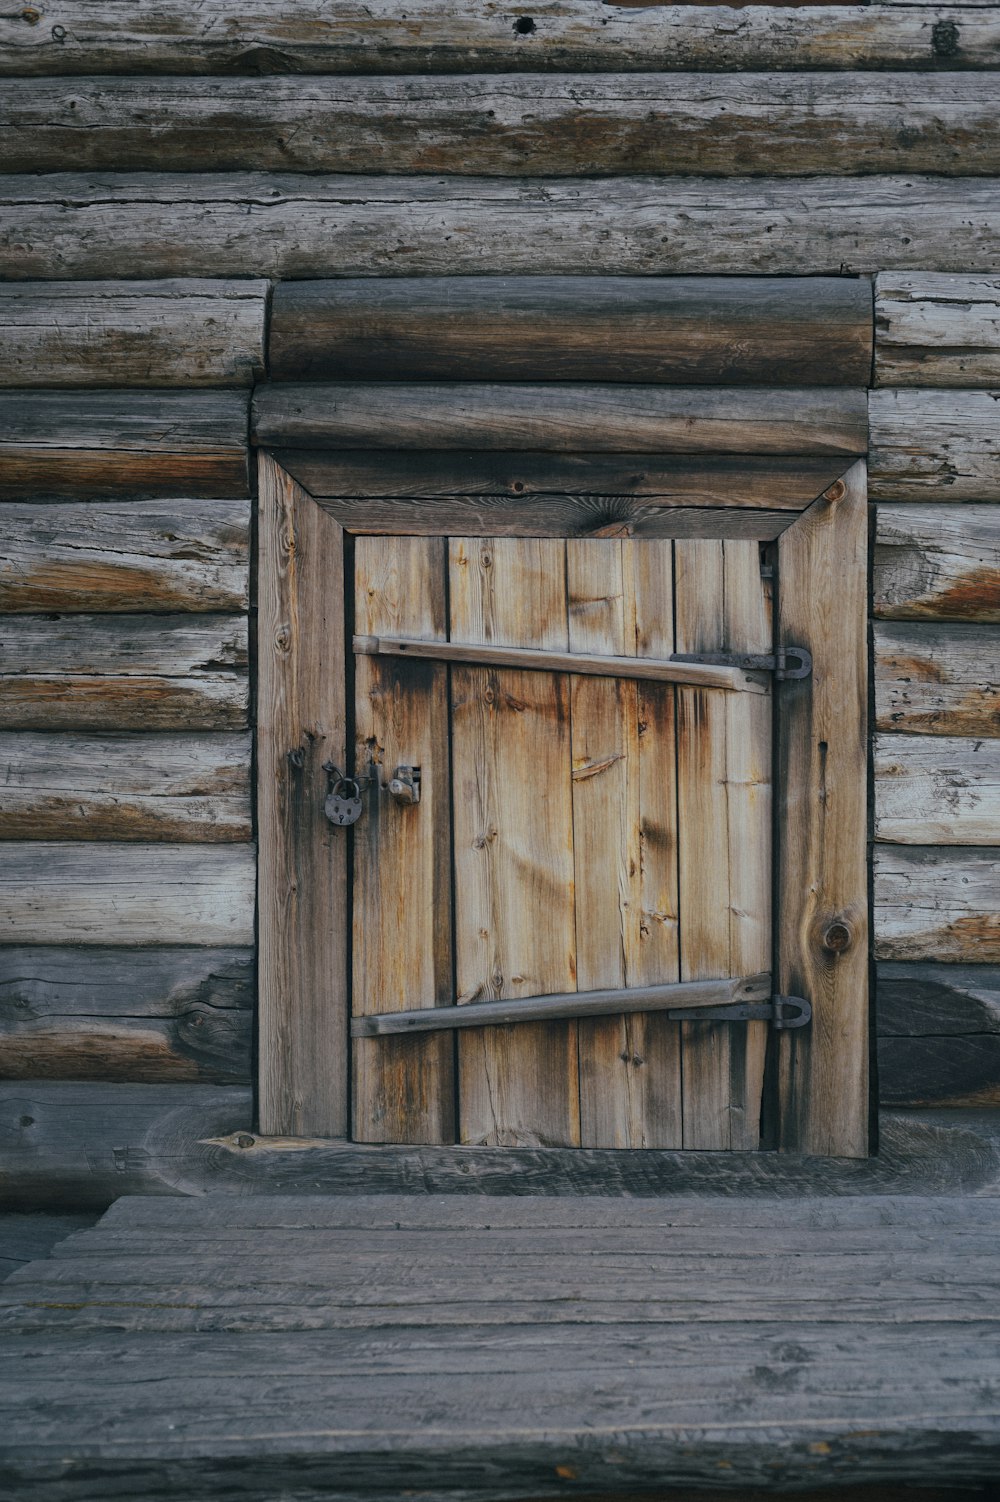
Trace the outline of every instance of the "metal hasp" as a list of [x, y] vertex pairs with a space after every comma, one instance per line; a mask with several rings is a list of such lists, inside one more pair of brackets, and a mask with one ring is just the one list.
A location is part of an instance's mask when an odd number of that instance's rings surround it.
[[779, 1030], [805, 1026], [811, 1018], [811, 1005], [803, 998], [773, 995], [771, 974], [763, 973], [754, 976], [538, 996], [357, 1016], [351, 1023], [352, 1037], [366, 1037], [491, 1026], [538, 1020], [566, 1019], [655, 1011], [671, 1020], [740, 1022], [756, 1020], [769, 1021]]
[[808, 649], [794, 646], [780, 647], [773, 654], [743, 653], [724, 653], [674, 654], [673, 660], [692, 664], [736, 667], [746, 671], [763, 671], [773, 673], [775, 678], [780, 681], [806, 678], [812, 674], [812, 657]]

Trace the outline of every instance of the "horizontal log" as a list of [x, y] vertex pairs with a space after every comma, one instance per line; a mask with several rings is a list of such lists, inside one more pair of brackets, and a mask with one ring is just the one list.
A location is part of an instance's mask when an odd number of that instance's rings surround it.
[[369, 172], [535, 176], [682, 174], [731, 177], [942, 172], [992, 176], [1000, 172], [1000, 129], [992, 74], [933, 71], [895, 79], [862, 73], [749, 74], [653, 73], [481, 76], [216, 78], [208, 88], [201, 79], [134, 77], [7, 80], [0, 106], [7, 172], [138, 170]]
[[639, 498], [677, 507], [735, 507], [800, 512], [840, 477], [844, 464], [836, 458], [642, 454], [524, 452], [394, 451], [333, 451], [329, 449], [278, 449], [274, 450], [280, 462], [313, 496], [361, 502], [453, 501], [462, 505], [477, 502], [525, 501], [531, 504], [593, 497], [606, 502]]
[[882, 964], [877, 967], [879, 1090], [883, 1103], [910, 1106], [995, 1107], [1000, 1105], [1000, 968], [982, 965]]
[[356, 634], [353, 638], [353, 651], [359, 655], [403, 657], [544, 672], [567, 672], [590, 676], [615, 677], [676, 683], [737, 692], [764, 694], [770, 692], [770, 680], [759, 674], [752, 674], [739, 667], [717, 664], [698, 664], [675, 658], [664, 659], [603, 655], [594, 653], [531, 649], [497, 645]]
[[772, 983], [770, 974], [738, 979], [707, 980], [643, 987], [610, 989], [515, 998], [487, 1003], [444, 1006], [430, 1005], [422, 1009], [354, 1016], [351, 1023], [351, 1037], [372, 1037], [488, 1026], [543, 1019], [607, 1016], [620, 1012], [661, 1012], [675, 1009], [710, 1008], [746, 1002], [771, 1002]]
[[997, 417], [1000, 392], [937, 390], [883, 390], [871, 391], [869, 402], [870, 423], [869, 492], [872, 499], [894, 501], [995, 501], [1000, 493], [1000, 442], [997, 435]]
[[251, 746], [249, 734], [185, 736], [152, 734], [105, 736], [0, 732], [0, 839], [159, 840], [193, 842], [228, 842], [251, 838], [250, 773]]
[[880, 960], [994, 964], [1000, 961], [1000, 915], [996, 898], [1000, 879], [1000, 848], [884, 846], [878, 845], [874, 854], [875, 955]]
[[73, 283], [23, 283], [0, 285], [0, 334], [5, 357], [0, 369], [0, 387], [72, 387], [133, 386], [178, 387], [249, 386], [262, 375], [264, 364], [264, 324], [268, 286], [266, 282], [179, 279], [148, 283], [92, 282], [83, 288]]
[[794, 1212], [803, 1195], [848, 1195], [994, 1193], [1000, 1182], [1000, 1147], [990, 1118], [981, 1113], [883, 1113], [879, 1156], [866, 1160], [811, 1159], [779, 1154], [402, 1147], [260, 1138], [252, 1131], [252, 1092], [237, 1086], [37, 1082], [0, 1084], [0, 1204], [103, 1208], [122, 1195], [201, 1195], [210, 1189], [230, 1195], [235, 1218], [241, 1196], [308, 1194], [321, 1216], [332, 1195], [375, 1196], [424, 1189], [412, 1202], [426, 1204], [428, 1195], [511, 1195], [522, 1208], [525, 1195], [545, 1196], [542, 1215], [559, 1217], [559, 1201], [577, 1204], [584, 1189], [592, 1190], [591, 1206], [638, 1195], [643, 1202], [695, 1191], [753, 1203], [753, 1196], [782, 1196]]
[[8, 391], [0, 397], [0, 499], [37, 495], [131, 493], [151, 496], [195, 491], [211, 497], [232, 497], [248, 495], [246, 442], [247, 392], [183, 390], [79, 391]]
[[252, 949], [117, 949], [14, 946], [0, 949], [0, 1075], [9, 1079], [122, 1080], [153, 1083], [190, 1080], [247, 1083], [250, 1077], [254, 994]]
[[970, 504], [957, 508], [916, 504], [882, 505], [878, 507], [874, 558], [873, 607], [875, 616], [885, 619], [928, 619], [1000, 623], [1000, 506]]
[[7, 842], [0, 846], [0, 942], [11, 944], [155, 945], [180, 943], [199, 946], [248, 945], [253, 942], [255, 854], [249, 845], [109, 844]]
[[8, 502], [0, 508], [0, 612], [55, 611], [113, 612], [242, 611], [248, 606], [250, 518], [248, 502], [236, 500], [173, 499], [168, 502], [115, 500], [41, 504]]
[[872, 347], [871, 292], [867, 282], [846, 278], [813, 280], [728, 278], [530, 277], [517, 278], [475, 277], [375, 279], [281, 283], [275, 290], [269, 333], [269, 369], [274, 380], [319, 379], [578, 380], [787, 386], [868, 385]]
[[14, 9], [0, 18], [0, 75], [177, 74], [411, 73], [495, 71], [618, 71], [853, 68], [990, 68], [996, 64], [1000, 27], [993, 7], [920, 5], [906, 9], [826, 6], [797, 10], [784, 7], [646, 6], [638, 10], [594, 5], [588, 0], [542, 0], [530, 7], [530, 25], [512, 25], [512, 11], [499, 0], [482, 0], [473, 8], [454, 0], [408, 0], [403, 26], [397, 0], [341, 0], [333, 27], [325, 0], [308, 0], [288, 12], [239, 0], [213, 0], [210, 19], [179, 0], [165, 0], [122, 16], [115, 0], [50, 0], [41, 25], [36, 8]]
[[972, 845], [1000, 844], [1000, 741], [936, 736], [880, 735], [876, 738], [874, 755], [876, 839], [883, 842], [911, 844]]
[[875, 303], [877, 338], [875, 357], [875, 384], [882, 386], [980, 387], [1000, 385], [1000, 277], [885, 272], [876, 279]]
[[58, 174], [0, 176], [0, 277], [11, 279], [202, 276], [290, 278], [495, 274], [616, 274], [857, 275], [891, 269], [928, 269], [963, 272], [1000, 263], [1000, 197], [992, 180], [901, 176], [857, 180], [731, 180], [723, 190], [709, 179], [608, 178], [595, 195], [591, 179], [552, 180], [430, 179], [279, 174]]
[[881, 730], [940, 736], [956, 735], [997, 737], [1000, 733], [1000, 703], [996, 671], [998, 636], [992, 628], [971, 626], [885, 623], [875, 627], [875, 676], [876, 726]]
[[0, 725], [7, 729], [38, 730], [93, 729], [102, 731], [242, 728], [248, 715], [247, 626], [246, 617], [181, 615], [65, 616], [15, 616], [6, 618], [0, 654]]
[[252, 430], [255, 443], [287, 447], [379, 448], [595, 450], [643, 452], [851, 455], [864, 454], [868, 441], [864, 391], [668, 388], [643, 385], [402, 383], [346, 383], [276, 384], [256, 388], [252, 408]]
[[[797, 512], [731, 507], [699, 508], [673, 504], [664, 505], [618, 496], [551, 496], [533, 500], [509, 500], [503, 497], [450, 497], [442, 501], [392, 499], [359, 501], [346, 498], [324, 498], [319, 503], [351, 534], [483, 536], [686, 538], [774, 540], [794, 521]], [[297, 479], [294, 465], [284, 466]]]

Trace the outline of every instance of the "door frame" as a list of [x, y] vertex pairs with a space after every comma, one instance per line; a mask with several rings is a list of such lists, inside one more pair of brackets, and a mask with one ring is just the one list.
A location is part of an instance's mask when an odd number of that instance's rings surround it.
[[[843, 474], [831, 460], [823, 490], [808, 489], [779, 516], [733, 494], [733, 505], [715, 513], [674, 500], [651, 520], [590, 518], [572, 531], [564, 520], [546, 535], [738, 535], [731, 530], [776, 538], [779, 588], [775, 646], [805, 646], [814, 658], [811, 679], [776, 682], [777, 740], [775, 803], [775, 971], [777, 992], [811, 1000], [812, 1026], [773, 1034], [780, 1106], [775, 1146], [784, 1151], [857, 1158], [870, 1154], [869, 1028], [868, 685], [868, 512], [865, 462], [857, 459]], [[413, 531], [414, 525], [365, 525], [365, 502], [312, 494], [294, 473], [312, 483], [338, 456], [259, 453], [257, 695], [258, 920], [258, 1116], [262, 1135], [343, 1139], [349, 1132], [348, 845], [343, 833], [322, 817], [327, 783], [324, 763], [346, 766], [347, 738], [344, 540], [351, 530]], [[429, 505], [418, 523], [424, 532], [477, 531], [468, 521], [436, 520]], [[484, 503], [482, 527], [516, 533], [517, 524]], [[790, 459], [774, 459], [775, 487], [787, 494]], [[768, 492], [759, 455], [745, 461], [756, 472], [755, 497]], [[802, 459], [803, 484], [815, 486], [816, 459]], [[734, 484], [738, 483], [739, 457], [728, 456]]]

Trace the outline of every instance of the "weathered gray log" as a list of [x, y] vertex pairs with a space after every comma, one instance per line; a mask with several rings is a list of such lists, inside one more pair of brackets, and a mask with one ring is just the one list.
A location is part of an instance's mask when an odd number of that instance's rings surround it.
[[66, 615], [7, 617], [0, 646], [0, 725], [8, 729], [62, 730], [66, 729], [127, 730], [221, 729], [245, 726], [248, 712], [247, 625], [246, 617], [194, 615]]
[[1000, 392], [939, 390], [882, 390], [870, 392], [870, 492], [872, 499], [894, 501], [995, 501], [1000, 491], [1000, 429], [998, 423]]
[[216, 498], [248, 495], [246, 440], [248, 393], [233, 391], [164, 390], [128, 391], [31, 391], [8, 391], [0, 395], [0, 499], [32, 495], [130, 493], [150, 496], [197, 492]]
[[853, 68], [994, 67], [1000, 45], [1000, 26], [993, 8], [914, 6], [904, 9], [810, 7], [803, 12], [781, 7], [730, 8], [687, 6], [597, 9], [589, 0], [540, 0], [523, 19], [499, 0], [482, 0], [472, 8], [456, 0], [408, 0], [404, 26], [396, 0], [349, 0], [338, 5], [334, 26], [325, 0], [309, 0], [284, 13], [270, 5], [218, 0], [194, 13], [182, 0], [166, 0], [122, 15], [114, 0], [52, 0], [43, 14], [34, 7], [17, 8], [0, 18], [0, 75], [143, 73], [186, 74], [225, 73], [262, 74], [346, 72], [619, 71]]
[[893, 505], [879, 505], [874, 556], [873, 605], [875, 615], [885, 619], [928, 619], [1000, 623], [1000, 506], [966, 505], [959, 508], [915, 504]]
[[253, 942], [255, 855], [250, 845], [90, 844], [52, 842], [3, 843], [0, 847], [0, 941], [10, 944], [148, 945], [181, 943], [200, 946], [247, 945]]
[[880, 960], [927, 961], [994, 964], [1000, 961], [1000, 914], [996, 897], [1000, 880], [1000, 848], [880, 846], [875, 846], [874, 875], [875, 954]]
[[239, 611], [247, 608], [249, 591], [249, 502], [237, 500], [182, 499], [166, 501], [118, 501], [38, 504], [9, 502], [0, 507], [0, 611], [112, 611]]
[[900, 77], [837, 72], [812, 75], [669, 73], [533, 76], [520, 74], [415, 77], [215, 79], [209, 89], [200, 79], [142, 77], [8, 80], [0, 104], [6, 170], [13, 172], [140, 170], [367, 172], [470, 173], [480, 176], [538, 176], [701, 173], [707, 176], [793, 176], [813, 172], [851, 176], [906, 172], [995, 176], [1000, 170], [1000, 131], [992, 74], [932, 72]]
[[971, 739], [937, 736], [881, 735], [876, 738], [874, 757], [875, 791], [875, 832], [877, 840], [888, 843], [958, 845], [1000, 845], [1000, 741], [988, 739]]
[[980, 387], [1000, 385], [1000, 276], [960, 276], [925, 273], [912, 274], [887, 272], [876, 278], [876, 326], [875, 385], [886, 386]]
[[178, 386], [182, 387], [249, 386], [262, 375], [264, 364], [264, 322], [268, 287], [266, 282], [177, 279], [150, 283], [95, 282], [83, 287], [70, 283], [23, 283], [0, 285], [0, 334], [5, 356], [0, 368], [0, 387], [25, 387]]
[[879, 1094], [883, 1103], [914, 1106], [1000, 1106], [1000, 969], [984, 965], [882, 964], [877, 967]]
[[192, 842], [233, 842], [251, 838], [250, 776], [251, 746], [249, 734], [184, 736], [155, 734], [102, 736], [0, 732], [0, 839], [158, 840]]
[[48, 1256], [58, 1242], [94, 1224], [97, 1217], [96, 1212], [84, 1212], [73, 1215], [60, 1215], [53, 1213], [21, 1212], [4, 1212], [0, 1221], [0, 1283], [12, 1272], [28, 1263]]
[[998, 633], [989, 627], [888, 623], [875, 626], [875, 664], [876, 726], [881, 730], [935, 735], [1000, 736], [1000, 687], [997, 673]]
[[327, 384], [276, 384], [256, 388], [252, 409], [253, 439], [262, 446], [360, 448], [593, 450], [643, 452], [851, 455], [864, 453], [868, 441], [864, 391], [669, 388], [637, 385], [343, 382]]
[[247, 1083], [250, 1076], [254, 994], [252, 949], [70, 949], [46, 946], [37, 948], [11, 947], [0, 949], [0, 1075], [9, 1079], [85, 1079], [151, 1082], [195, 1080]]
[[578, 380], [787, 386], [868, 385], [872, 349], [871, 297], [869, 283], [853, 279], [637, 278], [613, 276], [528, 278], [403, 278], [281, 283], [275, 290], [269, 333], [269, 367], [273, 380], [318, 379]]
[[589, 178], [554, 181], [313, 176], [302, 174], [59, 174], [0, 177], [0, 275], [9, 279], [198, 276], [309, 277], [498, 274], [633, 274], [833, 275], [925, 268], [963, 272], [1000, 263], [1000, 196], [991, 180], [884, 176], [848, 184], [837, 178], [716, 182], [704, 179], [607, 179], [597, 195]]
[[879, 1157], [866, 1160], [800, 1158], [793, 1155], [561, 1149], [416, 1148], [258, 1137], [252, 1129], [252, 1097], [249, 1089], [193, 1084], [153, 1085], [37, 1082], [0, 1084], [0, 1202], [12, 1205], [106, 1206], [121, 1195], [197, 1195], [214, 1188], [235, 1196], [299, 1193], [315, 1195], [319, 1214], [328, 1195], [414, 1193], [424, 1207], [430, 1195], [593, 1196], [596, 1211], [606, 1197], [660, 1197], [702, 1190], [725, 1196], [829, 1194], [835, 1195], [996, 1193], [1000, 1183], [1000, 1143], [994, 1118], [984, 1113], [914, 1112], [882, 1115]]

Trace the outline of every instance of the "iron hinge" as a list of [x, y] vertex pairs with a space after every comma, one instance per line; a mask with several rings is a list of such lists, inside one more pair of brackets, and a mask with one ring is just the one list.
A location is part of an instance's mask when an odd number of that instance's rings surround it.
[[732, 666], [747, 671], [772, 672], [778, 681], [807, 678], [812, 672], [812, 654], [803, 647], [788, 646], [779, 648], [772, 654], [719, 652], [715, 653], [673, 654], [672, 660], [705, 665]]
[[786, 1030], [806, 1026], [812, 1019], [811, 1005], [805, 998], [776, 995], [769, 1001], [724, 1004], [717, 1007], [705, 1008], [672, 1008], [664, 1014], [669, 1020], [712, 1021], [732, 1022], [761, 1020], [770, 1022], [775, 1030]]

